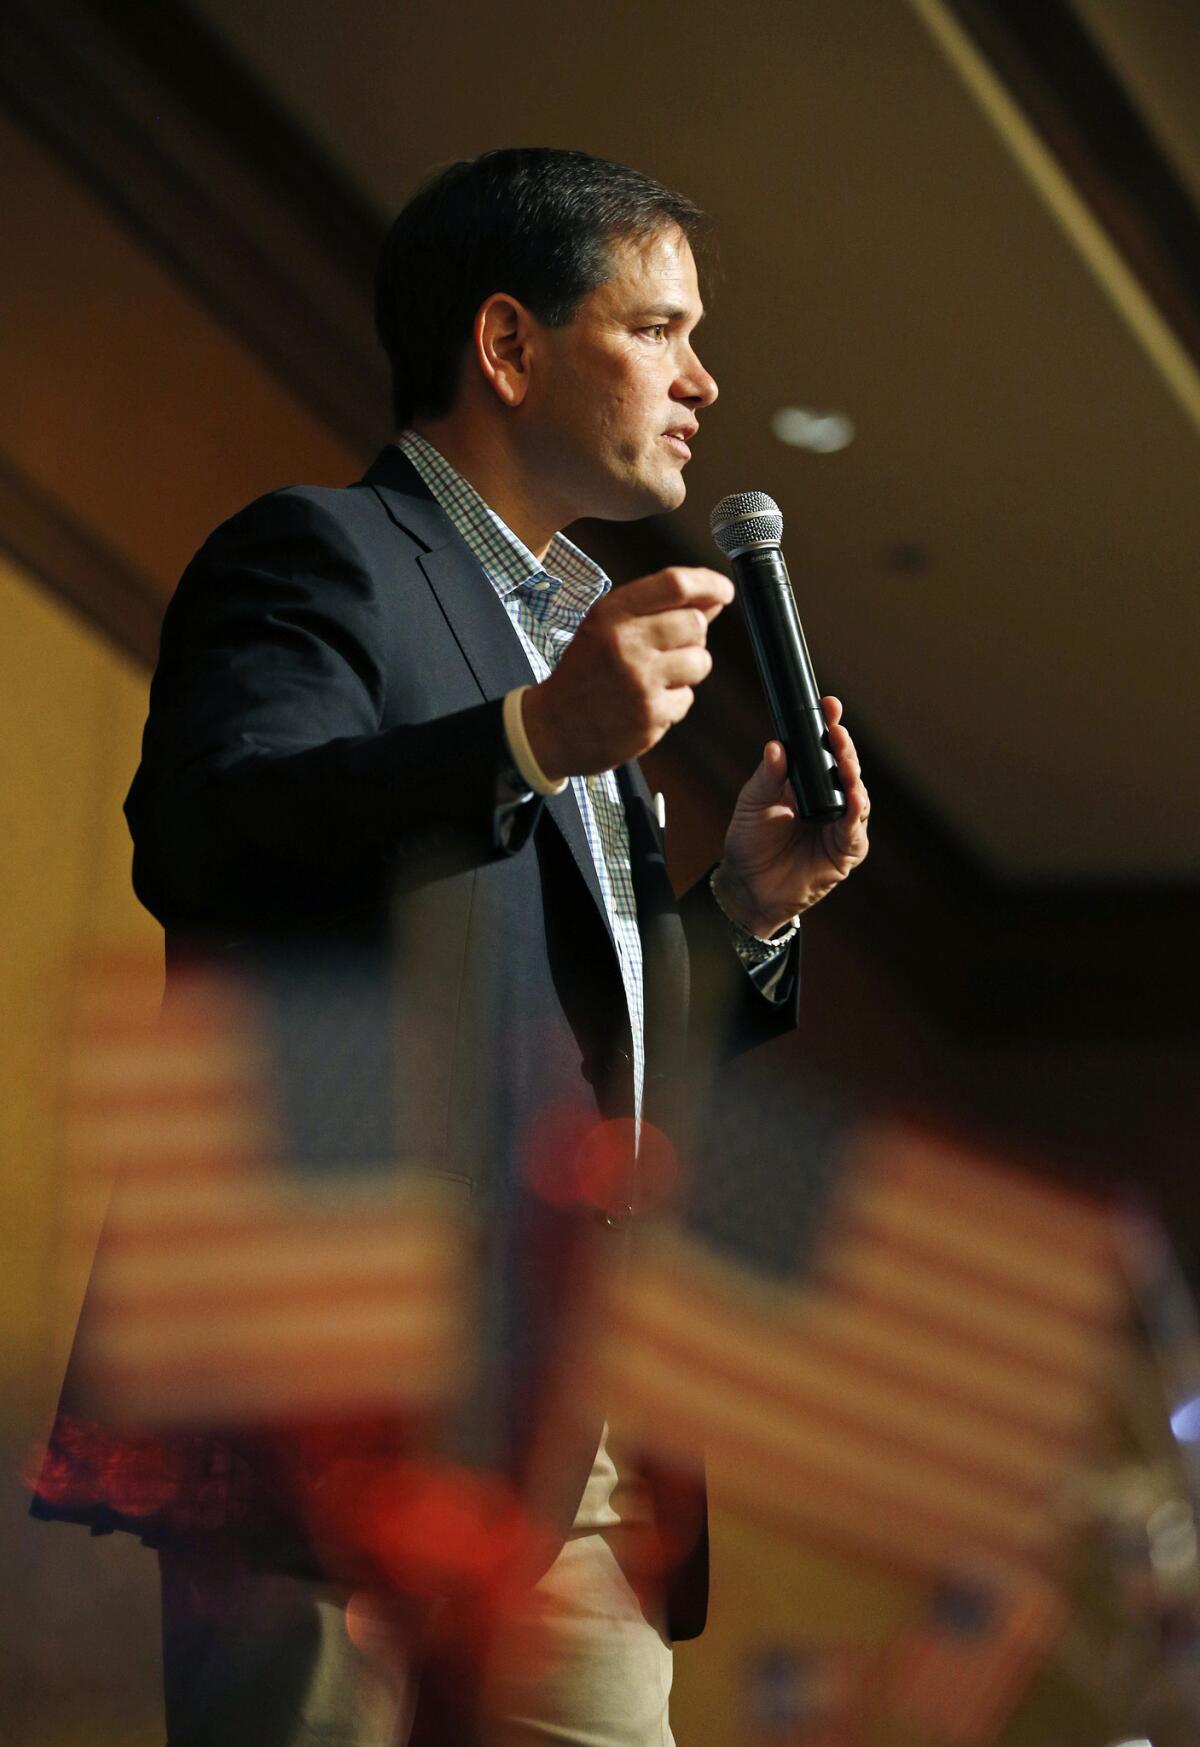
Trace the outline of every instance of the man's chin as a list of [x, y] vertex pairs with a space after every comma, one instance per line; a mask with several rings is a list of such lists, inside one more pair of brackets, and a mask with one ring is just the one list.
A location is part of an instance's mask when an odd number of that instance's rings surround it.
[[636, 517], [665, 514], [680, 507], [686, 499], [686, 485], [681, 471], [673, 471], [647, 482], [643, 485], [643, 507], [633, 512]]
[[604, 507], [585, 512], [597, 519], [618, 522], [630, 521], [667, 513], [681, 506], [686, 496], [686, 486], [679, 471], [655, 476], [627, 479], [618, 490], [605, 493]]
[[682, 471], [671, 475], [667, 488], [670, 495], [670, 501], [666, 507], [672, 509], [680, 507], [686, 499], [687, 487]]

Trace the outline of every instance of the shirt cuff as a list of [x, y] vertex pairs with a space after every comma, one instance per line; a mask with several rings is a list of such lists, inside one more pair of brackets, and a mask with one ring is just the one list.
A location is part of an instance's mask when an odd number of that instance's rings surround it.
[[525, 730], [522, 711], [522, 699], [529, 686], [520, 686], [508, 692], [504, 698], [502, 718], [504, 731], [513, 764], [532, 792], [545, 796], [562, 792], [567, 787], [567, 778], [554, 782], [543, 772], [532, 751]]
[[713, 899], [729, 927], [734, 947], [739, 959], [748, 970], [755, 970], [775, 962], [787, 949], [799, 931], [800, 917], [794, 917], [788, 926], [766, 939], [755, 935], [730, 916], [721, 903], [715, 889], [715, 868], [708, 878]]

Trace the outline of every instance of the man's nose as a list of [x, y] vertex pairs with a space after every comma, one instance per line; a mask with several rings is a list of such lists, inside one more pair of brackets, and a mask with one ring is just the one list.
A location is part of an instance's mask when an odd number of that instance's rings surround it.
[[680, 379], [680, 397], [696, 407], [705, 407], [714, 403], [719, 391], [715, 378], [704, 368], [697, 355], [692, 352], [689, 363]]

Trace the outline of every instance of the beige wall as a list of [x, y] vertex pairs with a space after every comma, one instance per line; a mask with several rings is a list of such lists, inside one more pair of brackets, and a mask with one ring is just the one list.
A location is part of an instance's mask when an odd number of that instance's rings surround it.
[[0, 1739], [134, 1747], [154, 1741], [157, 1680], [152, 1562], [135, 1543], [93, 1543], [79, 1530], [42, 1527], [26, 1520], [23, 1477], [52, 1411], [83, 1282], [79, 1255], [61, 1247], [63, 1204], [62, 1146], [56, 1108], [64, 995], [71, 966], [95, 944], [160, 955], [161, 931], [134, 899], [129, 882], [129, 841], [119, 807], [136, 762], [148, 677], [13, 565], [0, 559], [0, 742], [5, 749], [0, 864], [5, 920], [0, 972], [0, 1397], [0, 1626], [6, 1672], [0, 1683]]
[[120, 805], [136, 764], [148, 678], [11, 563], [0, 563], [0, 741], [5, 747], [5, 802], [0, 844], [0, 882], [5, 895], [5, 945], [0, 967], [5, 1044], [0, 1057], [0, 1332], [0, 1358], [8, 1400], [23, 1399], [31, 1410], [48, 1407], [47, 1344], [59, 1337], [49, 1296], [50, 1252], [55, 1230], [59, 1143], [54, 1116], [61, 1005], [67, 973], [79, 955], [98, 943], [159, 952], [161, 931], [135, 901], [129, 882], [130, 847]]

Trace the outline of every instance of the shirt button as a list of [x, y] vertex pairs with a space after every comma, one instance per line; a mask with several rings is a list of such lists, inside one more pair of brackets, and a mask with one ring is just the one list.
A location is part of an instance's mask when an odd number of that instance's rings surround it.
[[634, 1208], [631, 1203], [627, 1203], [614, 1212], [604, 1212], [600, 1214], [601, 1223], [608, 1228], [616, 1228], [626, 1223], [634, 1217]]

